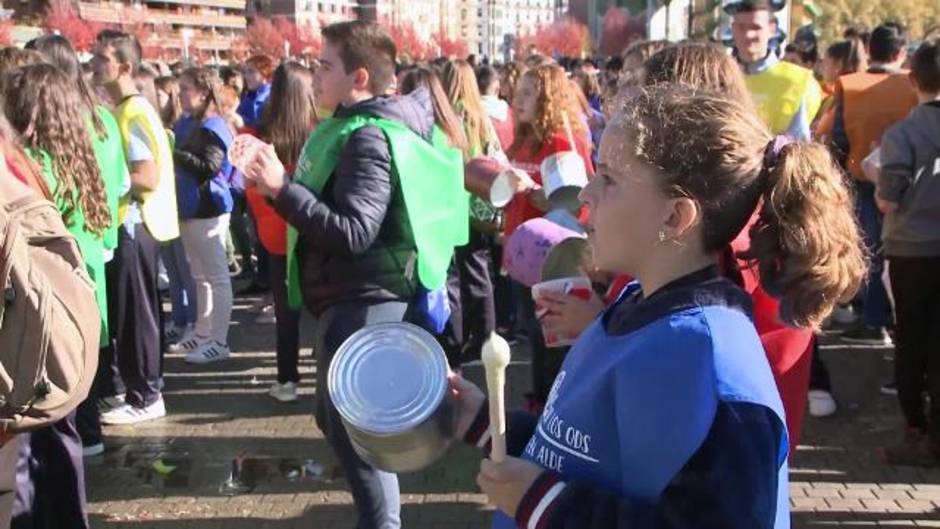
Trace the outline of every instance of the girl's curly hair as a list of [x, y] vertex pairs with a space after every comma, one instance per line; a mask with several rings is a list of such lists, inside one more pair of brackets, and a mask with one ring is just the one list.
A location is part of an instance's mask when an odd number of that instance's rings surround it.
[[63, 207], [63, 219], [67, 226], [73, 225], [75, 212], [80, 210], [84, 214], [85, 230], [100, 237], [112, 222], [107, 204], [105, 188], [94, 153], [84, 112], [85, 107], [74, 84], [61, 70], [49, 64], [41, 63], [16, 68], [4, 73], [0, 86], [3, 94], [4, 110], [11, 124], [19, 133], [24, 146], [48, 153], [56, 180], [54, 197]]
[[573, 136], [584, 135], [586, 131], [577, 99], [573, 87], [561, 66], [552, 63], [541, 65], [526, 71], [520, 80], [530, 79], [535, 83], [537, 115], [531, 124], [517, 119], [515, 141], [508, 151], [511, 157], [525, 146], [541, 145], [555, 133], [564, 130], [566, 118]]

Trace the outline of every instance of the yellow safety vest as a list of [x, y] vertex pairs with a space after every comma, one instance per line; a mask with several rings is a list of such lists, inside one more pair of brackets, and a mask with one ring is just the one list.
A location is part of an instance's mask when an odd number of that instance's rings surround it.
[[812, 122], [821, 107], [822, 101], [822, 91], [811, 70], [786, 62], [782, 61], [759, 73], [746, 75], [746, 83], [762, 119], [774, 134], [782, 134], [788, 129], [799, 111], [801, 104], [806, 104], [807, 122]]
[[[158, 183], [155, 191], [143, 193], [139, 198], [143, 221], [153, 237], [160, 242], [168, 241], [179, 237], [178, 212], [172, 150], [166, 133], [159, 116], [150, 104], [141, 96], [133, 96], [125, 99], [117, 108], [115, 113], [126, 152], [130, 141], [131, 131], [135, 127], [146, 134], [158, 171]], [[122, 199], [121, 210], [125, 211], [130, 199], [129, 194]]]

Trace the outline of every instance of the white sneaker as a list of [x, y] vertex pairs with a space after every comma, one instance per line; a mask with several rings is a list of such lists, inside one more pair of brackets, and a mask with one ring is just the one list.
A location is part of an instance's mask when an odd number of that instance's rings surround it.
[[204, 343], [195, 349], [186, 354], [185, 362], [193, 364], [206, 364], [227, 359], [230, 355], [230, 350], [228, 346], [217, 341], [213, 340]]
[[107, 425], [129, 425], [165, 417], [166, 413], [164, 402], [162, 396], [159, 399], [150, 405], [142, 408], [135, 407], [128, 404], [102, 415], [101, 422]]
[[180, 327], [172, 323], [167, 326], [164, 335], [165, 340], [169, 347], [170, 346], [186, 340], [193, 337], [194, 333], [194, 325], [187, 325]]
[[104, 447], [103, 443], [98, 443], [91, 445], [83, 445], [82, 451], [83, 453], [83, 457], [93, 457], [104, 453]]
[[122, 393], [117, 395], [105, 397], [97, 400], [99, 414], [107, 413], [125, 405], [125, 398], [126, 394]]
[[835, 400], [829, 392], [821, 390], [810, 390], [808, 394], [810, 416], [820, 418], [830, 416], [836, 412], [837, 408]]
[[275, 382], [270, 388], [268, 394], [275, 399], [281, 402], [292, 402], [298, 400], [297, 388], [297, 384], [292, 382], [287, 382], [283, 384]]
[[167, 351], [174, 354], [185, 353], [187, 354], [197, 349], [205, 343], [206, 343], [208, 339], [196, 337], [192, 332], [188, 336], [184, 336], [180, 341], [167, 347]]

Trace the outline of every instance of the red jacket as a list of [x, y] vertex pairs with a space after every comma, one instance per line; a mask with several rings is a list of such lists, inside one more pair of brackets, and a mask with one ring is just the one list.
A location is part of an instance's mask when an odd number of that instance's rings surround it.
[[506, 151], [513, 143], [515, 134], [514, 130], [515, 124], [511, 113], [508, 113], [505, 120], [500, 120], [492, 116], [490, 118], [501, 146]]
[[[738, 262], [744, 289], [750, 294], [753, 302], [754, 323], [769, 361], [785, 410], [791, 455], [794, 453], [800, 438], [802, 423], [807, 403], [811, 361], [814, 347], [815, 336], [812, 330], [789, 327], [778, 319], [779, 301], [766, 292], [760, 284], [757, 269], [749, 266], [746, 262], [739, 260]], [[736, 254], [747, 250], [750, 246], [749, 230], [757, 218], [756, 214], [731, 244], [731, 250]]]
[[[287, 225], [285, 221], [275, 210], [265, 197], [259, 193], [254, 186], [246, 186], [246, 198], [255, 220], [256, 228], [260, 242], [269, 253], [280, 256], [286, 255], [287, 247]], [[258, 136], [257, 132], [251, 128], [245, 128], [239, 132]], [[293, 172], [294, 166], [285, 164], [285, 171], [289, 174]]]
[[[565, 131], [560, 131], [551, 136], [536, 152], [529, 148], [523, 148], [513, 156], [511, 162], [513, 167], [526, 171], [536, 184], [542, 185], [542, 178], [540, 172], [540, 165], [548, 156], [561, 152], [573, 150]], [[518, 226], [529, 220], [543, 216], [544, 212], [535, 207], [525, 195], [516, 195], [506, 208], [504, 235], [508, 236], [512, 234]], [[594, 175], [594, 170], [590, 155], [590, 148], [586, 139], [579, 134], [574, 134], [576, 149], [584, 161], [589, 177]]]

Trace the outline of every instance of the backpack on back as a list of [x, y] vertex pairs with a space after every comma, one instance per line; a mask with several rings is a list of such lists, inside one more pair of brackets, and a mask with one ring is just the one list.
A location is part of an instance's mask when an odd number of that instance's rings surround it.
[[0, 330], [0, 432], [18, 432], [48, 425], [67, 415], [87, 396], [97, 368], [100, 326], [94, 286], [86, 271], [76, 242], [66, 229], [59, 212], [51, 202], [36, 194], [9, 202], [0, 196]]

